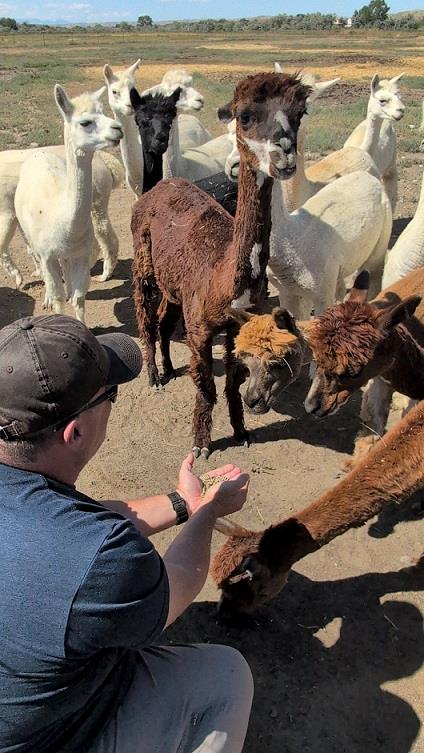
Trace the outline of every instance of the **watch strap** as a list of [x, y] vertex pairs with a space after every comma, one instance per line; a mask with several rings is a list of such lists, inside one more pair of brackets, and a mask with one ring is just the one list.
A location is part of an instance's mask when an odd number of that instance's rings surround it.
[[186, 502], [177, 491], [174, 491], [170, 493], [169, 492], [168, 496], [176, 513], [176, 525], [180, 525], [188, 520], [189, 516]]

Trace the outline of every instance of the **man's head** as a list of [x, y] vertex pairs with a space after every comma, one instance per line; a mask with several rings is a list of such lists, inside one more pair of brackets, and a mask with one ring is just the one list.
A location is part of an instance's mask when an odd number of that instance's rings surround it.
[[142, 362], [140, 350], [130, 337], [122, 334], [112, 334], [96, 337], [80, 322], [67, 316], [55, 315], [20, 319], [0, 331], [0, 456], [6, 462], [21, 466], [45, 466], [46, 456], [68, 458], [70, 465], [79, 471], [95, 453], [103, 441], [112, 402], [116, 396], [117, 386], [134, 378], [140, 373]]

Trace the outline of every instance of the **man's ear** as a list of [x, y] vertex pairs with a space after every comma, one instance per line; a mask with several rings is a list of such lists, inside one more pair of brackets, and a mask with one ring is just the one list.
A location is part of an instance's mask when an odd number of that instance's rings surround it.
[[73, 447], [80, 441], [81, 437], [81, 429], [80, 422], [77, 418], [72, 420], [67, 424], [63, 430], [62, 434], [64, 443], [69, 447]]

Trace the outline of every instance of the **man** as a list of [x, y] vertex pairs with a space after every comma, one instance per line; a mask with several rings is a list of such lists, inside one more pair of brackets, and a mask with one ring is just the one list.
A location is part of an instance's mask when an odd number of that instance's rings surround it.
[[[193, 456], [188, 456], [181, 466], [176, 492], [129, 502], [98, 503], [75, 490], [77, 476], [102, 444], [118, 385], [138, 376], [142, 363], [140, 351], [130, 337], [120, 334], [95, 337], [83, 324], [71, 318], [57, 315], [22, 319], [0, 330], [0, 494], [1, 516], [0, 576], [0, 753], [190, 753], [196, 751], [239, 753], [243, 745], [253, 693], [251, 673], [241, 655], [229, 647], [213, 645], [158, 647], [161, 632], [189, 606], [204, 585], [209, 565], [211, 537], [215, 518], [241, 509], [247, 495], [248, 477], [232, 464], [214, 471], [230, 479], [214, 486], [202, 497], [202, 483], [192, 473]], [[187, 520], [162, 560], [146, 536]]]

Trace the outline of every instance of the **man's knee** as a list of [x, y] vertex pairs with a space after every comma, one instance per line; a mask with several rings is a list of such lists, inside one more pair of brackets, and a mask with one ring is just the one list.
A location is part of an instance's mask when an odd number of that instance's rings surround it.
[[208, 647], [216, 652], [213, 658], [217, 674], [222, 675], [226, 692], [239, 700], [243, 699], [248, 703], [252, 702], [254, 687], [252, 673], [248, 663], [241, 653], [236, 649], [229, 646], [221, 645], [216, 645]]

